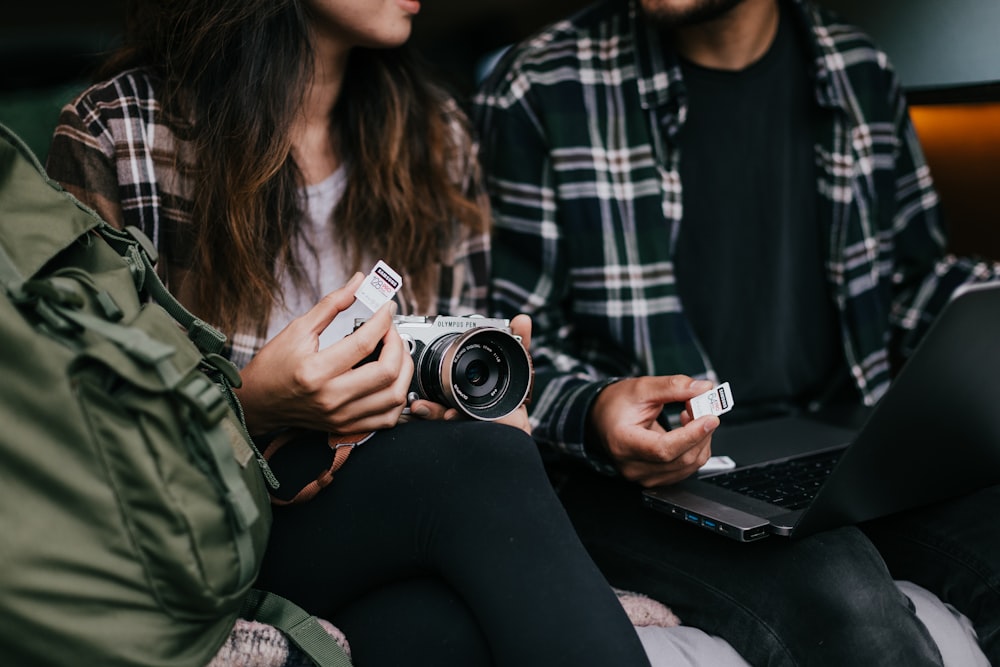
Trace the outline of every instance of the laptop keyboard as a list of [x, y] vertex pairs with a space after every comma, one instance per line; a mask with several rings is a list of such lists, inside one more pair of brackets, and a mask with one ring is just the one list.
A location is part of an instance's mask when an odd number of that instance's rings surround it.
[[791, 460], [738, 470], [727, 473], [706, 477], [701, 480], [792, 510], [803, 508], [811, 501], [843, 453], [843, 448]]

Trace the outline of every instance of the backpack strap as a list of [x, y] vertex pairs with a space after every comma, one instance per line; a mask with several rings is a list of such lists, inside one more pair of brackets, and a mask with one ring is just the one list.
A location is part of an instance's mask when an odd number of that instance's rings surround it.
[[[175, 347], [153, 339], [142, 330], [117, 323], [77, 310], [79, 295], [71, 291], [61, 290], [58, 282], [53, 280], [27, 281], [6, 251], [0, 246], [0, 283], [14, 301], [33, 301], [32, 307], [56, 330], [87, 329], [110, 341], [131, 357], [156, 369], [165, 387], [176, 393], [191, 409], [204, 428], [187, 429], [189, 434], [200, 439], [220, 476], [231, 517], [238, 529], [234, 532], [241, 582], [249, 583], [255, 577], [258, 560], [248, 528], [259, 518], [260, 512], [251, 493], [238, 473], [225, 463], [232, 457], [232, 449], [224, 430], [215, 427], [225, 415], [227, 396], [203, 376], [183, 376], [171, 360]], [[274, 476], [248, 435], [247, 439], [269, 480]], [[225, 337], [203, 322], [205, 332], [214, 332], [223, 343]], [[187, 312], [164, 288], [163, 292], [178, 308]], [[154, 283], [163, 286], [154, 272], [150, 270]], [[216, 337], [208, 333], [206, 340], [214, 341]], [[140, 250], [131, 255], [146, 257]], [[130, 239], [130, 247], [134, 248], [138, 242]], [[196, 319], [189, 313], [189, 323]], [[122, 246], [116, 248], [121, 253]]]
[[5, 249], [0, 243], [0, 284], [3, 288], [13, 300], [19, 300], [23, 295], [23, 287], [24, 279], [16, 265]]
[[311, 615], [296, 604], [276, 594], [258, 589], [252, 589], [244, 602], [241, 617], [274, 626], [282, 632], [319, 667], [350, 667], [352, 663], [343, 648], [320, 624], [315, 616]]
[[255, 576], [259, 559], [255, 551], [249, 528], [261, 515], [253, 497], [236, 468], [226, 463], [232, 458], [232, 447], [224, 430], [216, 427], [223, 418], [227, 408], [226, 396], [204, 375], [183, 375], [175, 366], [172, 359], [176, 348], [152, 338], [140, 329], [121, 325], [77, 310], [55, 300], [47, 300], [36, 305], [44, 305], [49, 311], [83, 329], [87, 329], [114, 343], [117, 347], [136, 360], [155, 369], [165, 387], [181, 398], [191, 410], [193, 418], [201, 424], [202, 428], [187, 428], [188, 435], [199, 440], [218, 474], [231, 518], [235, 522], [234, 541], [238, 556], [240, 581], [249, 584]]
[[[148, 295], [165, 310], [188, 332], [188, 336], [205, 355], [205, 361], [218, 371], [217, 380], [224, 385], [224, 394], [237, 414], [241, 424], [246, 424], [243, 409], [232, 390], [242, 384], [238, 369], [221, 354], [227, 338], [222, 333], [187, 310], [165, 286], [154, 268], [158, 253], [153, 243], [141, 229], [131, 225], [120, 230], [102, 221], [97, 231], [123, 258], [129, 266], [138, 291]], [[279, 489], [280, 483], [251, 437], [247, 434], [262, 473], [272, 489]]]
[[129, 265], [139, 291], [146, 293], [188, 331], [189, 338], [206, 354], [220, 354], [227, 339], [222, 333], [187, 310], [167, 289], [156, 272], [154, 266], [158, 256], [155, 246], [142, 230], [134, 226], [126, 226], [124, 230], [119, 230], [105, 223], [96, 229], [101, 235], [126, 261]]

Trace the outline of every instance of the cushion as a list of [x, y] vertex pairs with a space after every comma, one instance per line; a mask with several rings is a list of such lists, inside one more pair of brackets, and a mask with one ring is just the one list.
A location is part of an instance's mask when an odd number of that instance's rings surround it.
[[[693, 627], [681, 625], [681, 620], [665, 605], [644, 595], [628, 591], [616, 590], [619, 600], [636, 629], [653, 667], [749, 667], [748, 663], [724, 640]], [[900, 580], [896, 585], [913, 601], [917, 616], [925, 624], [941, 651], [945, 667], [991, 667], [978, 644], [977, 637], [969, 619], [928, 591], [910, 582]], [[313, 667], [308, 658], [289, 643], [283, 634], [272, 626], [241, 619], [237, 623], [228, 640], [208, 667]], [[341, 631], [322, 618], [320, 622], [350, 654], [349, 644]]]

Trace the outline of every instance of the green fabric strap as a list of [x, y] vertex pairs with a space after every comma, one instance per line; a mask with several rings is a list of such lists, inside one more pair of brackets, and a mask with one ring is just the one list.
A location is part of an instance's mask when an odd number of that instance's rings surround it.
[[213, 428], [206, 430], [195, 428], [189, 430], [190, 434], [201, 440], [201, 444], [207, 449], [223, 486], [230, 519], [234, 528], [233, 535], [238, 561], [240, 585], [249, 585], [257, 575], [259, 558], [255, 551], [250, 526], [260, 518], [260, 512], [249, 489], [243, 481], [237, 467], [226, 462], [232, 462], [233, 450], [221, 424], [216, 424]]
[[257, 505], [235, 466], [226, 463], [232, 459], [232, 448], [220, 422], [225, 412], [225, 398], [218, 387], [202, 376], [183, 377], [169, 360], [175, 351], [174, 347], [155, 340], [139, 329], [123, 326], [56, 304], [54, 310], [67, 319], [108, 339], [129, 355], [156, 368], [166, 388], [176, 392], [186, 399], [201, 422], [200, 427], [189, 428], [188, 432], [201, 441], [219, 475], [236, 529], [234, 533], [239, 562], [240, 582], [249, 583], [255, 575], [257, 561], [249, 528], [259, 516]]
[[136, 288], [146, 293], [188, 331], [188, 336], [204, 354], [217, 354], [221, 352], [226, 342], [224, 335], [206, 322], [196, 317], [181, 304], [167, 289], [155, 271], [156, 251], [152, 243], [138, 227], [129, 226], [124, 230], [119, 230], [105, 223], [98, 230], [108, 243], [131, 264], [139, 264], [132, 269], [141, 275], [141, 282]]
[[12, 299], [17, 299], [20, 295], [20, 289], [24, 282], [24, 278], [21, 275], [18, 269], [2, 245], [0, 245], [0, 282]]
[[119, 325], [59, 304], [49, 304], [56, 312], [81, 327], [92, 331], [113, 342], [122, 350], [138, 361], [157, 367], [166, 386], [171, 389], [175, 388], [180, 379], [178, 373], [170, 366], [175, 377], [168, 377], [159, 363], [174, 354], [176, 350], [173, 346], [154, 340], [142, 330]]
[[223, 334], [207, 323], [196, 317], [180, 304], [177, 300], [166, 288], [156, 273], [150, 258], [144, 251], [141, 255], [146, 266], [147, 274], [146, 289], [152, 298], [176, 320], [184, 326], [188, 332], [189, 337], [201, 351], [207, 354], [219, 354], [222, 350], [226, 340]]
[[336, 641], [319, 623], [316, 617], [311, 615], [290, 601], [273, 593], [253, 588], [243, 605], [243, 617], [273, 626], [280, 630], [319, 667], [350, 667], [352, 663], [343, 649]]

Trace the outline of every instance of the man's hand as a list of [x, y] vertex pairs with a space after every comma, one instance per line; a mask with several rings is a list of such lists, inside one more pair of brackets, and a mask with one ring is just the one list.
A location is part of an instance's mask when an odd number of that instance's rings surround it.
[[687, 408], [681, 414], [681, 427], [668, 432], [656, 421], [664, 404], [686, 401], [714, 387], [710, 381], [695, 381], [685, 375], [647, 376], [622, 380], [605, 387], [590, 410], [589, 425], [592, 436], [612, 459], [624, 477], [645, 487], [675, 483], [693, 474], [711, 456], [711, 435], [720, 423], [718, 417], [709, 414], [693, 421]]

